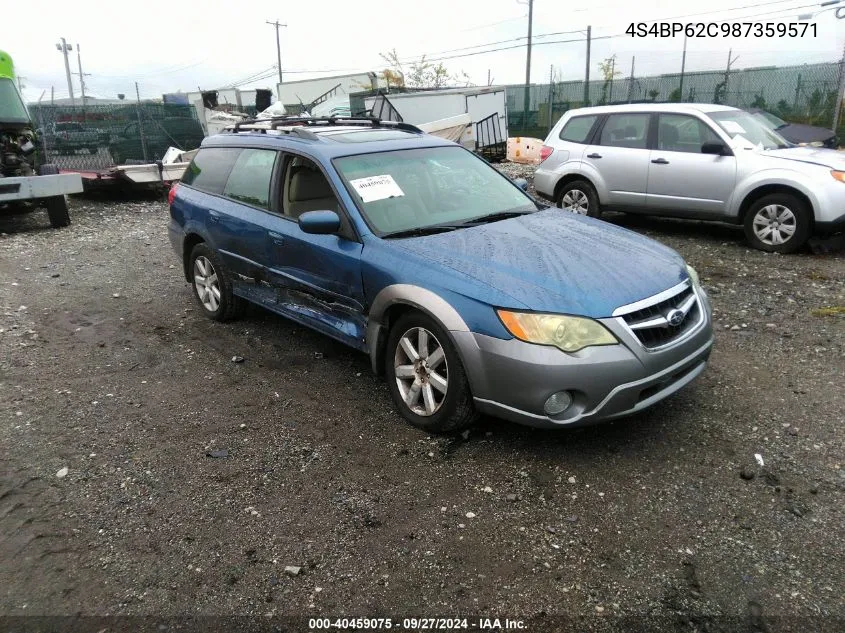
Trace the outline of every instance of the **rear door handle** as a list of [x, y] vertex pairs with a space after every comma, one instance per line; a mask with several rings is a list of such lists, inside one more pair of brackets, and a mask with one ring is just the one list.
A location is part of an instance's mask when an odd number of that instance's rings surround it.
[[220, 218], [220, 213], [216, 211], [208, 209], [209, 216], [209, 220], [212, 222], [219, 222]]
[[669, 161], [664, 158], [659, 158], [651, 161], [652, 163], [657, 164], [669, 164]]
[[280, 245], [284, 245], [284, 235], [271, 231], [268, 233], [270, 238], [275, 244]]
[[588, 155], [587, 154], [587, 158], [595, 159], [599, 159], [603, 157], [600, 154], [596, 153], [592, 153]]

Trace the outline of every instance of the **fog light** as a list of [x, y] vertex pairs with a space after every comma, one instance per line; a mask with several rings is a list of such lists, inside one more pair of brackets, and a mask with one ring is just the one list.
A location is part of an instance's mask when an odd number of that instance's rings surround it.
[[559, 391], [548, 398], [544, 406], [544, 410], [547, 415], [552, 416], [558, 415], [564, 412], [572, 403], [572, 395], [567, 391]]

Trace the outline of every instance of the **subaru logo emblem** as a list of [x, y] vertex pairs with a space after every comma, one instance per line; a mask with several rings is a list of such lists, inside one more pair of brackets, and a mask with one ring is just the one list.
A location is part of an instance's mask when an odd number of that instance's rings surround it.
[[678, 309], [673, 309], [667, 313], [665, 317], [667, 322], [671, 326], [676, 327], [680, 325], [684, 320], [686, 315], [682, 310]]

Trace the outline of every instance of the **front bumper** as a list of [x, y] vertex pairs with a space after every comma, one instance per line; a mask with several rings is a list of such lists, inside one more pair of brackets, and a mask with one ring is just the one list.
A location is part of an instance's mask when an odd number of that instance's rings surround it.
[[[586, 348], [574, 354], [567, 354], [553, 347], [530, 344], [514, 339], [505, 340], [470, 332], [451, 332], [462, 356], [477, 410], [481, 412], [521, 424], [543, 428], [557, 428], [582, 426], [633, 414], [655, 404], [687, 385], [703, 371], [712, 348], [713, 340], [709, 302], [703, 292], [697, 291], [705, 313], [701, 323], [680, 341], [657, 351], [647, 351], [632, 334], [615, 319], [603, 319], [602, 323], [620, 339], [619, 345]], [[551, 417], [544, 413], [543, 406], [550, 395], [562, 389], [573, 394], [573, 404], [560, 415]]]

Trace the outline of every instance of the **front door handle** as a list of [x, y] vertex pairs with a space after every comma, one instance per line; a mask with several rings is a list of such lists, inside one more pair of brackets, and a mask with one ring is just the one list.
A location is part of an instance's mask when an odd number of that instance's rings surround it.
[[603, 157], [600, 154], [596, 153], [592, 153], [588, 155], [587, 154], [587, 158], [595, 159], [599, 159]]
[[657, 164], [669, 164], [669, 161], [664, 158], [659, 158], [651, 161], [652, 163]]
[[210, 222], [219, 222], [220, 218], [220, 213], [216, 211], [212, 210], [208, 210], [209, 218]]
[[280, 246], [284, 244], [284, 235], [271, 231], [268, 233], [270, 238], [275, 244], [280, 245]]

